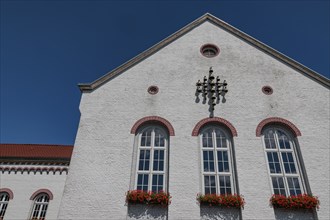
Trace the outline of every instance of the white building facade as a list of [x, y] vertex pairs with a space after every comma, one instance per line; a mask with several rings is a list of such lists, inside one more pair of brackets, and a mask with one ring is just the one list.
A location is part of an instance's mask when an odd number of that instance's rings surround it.
[[[211, 15], [206, 14], [141, 54], [92, 83], [79, 85], [82, 92], [80, 107], [81, 116], [70, 164], [70, 171], [66, 180], [57, 218], [64, 219], [250, 219], [330, 219], [329, 141], [329, 98], [329, 80]], [[304, 210], [270, 208], [269, 200], [273, 194], [293, 195], [310, 194], [317, 196], [320, 202], [320, 209]], [[137, 190], [171, 192], [171, 203], [168, 207], [126, 204], [126, 191]], [[236, 194], [243, 195], [246, 203], [244, 209], [201, 206], [195, 199], [197, 194]]]
[[73, 146], [53, 145], [19, 144], [0, 144], [0, 219], [57, 219], [58, 213], [69, 166], [70, 159], [72, 152]]
[[[293, 213], [270, 208], [269, 201], [272, 194], [293, 195], [303, 193], [317, 195], [321, 203], [320, 211], [302, 214], [307, 218], [329, 219], [329, 80], [288, 58], [211, 15], [206, 14], [161, 42], [91, 84], [81, 84], [82, 96], [80, 105], [81, 117], [72, 159], [58, 218], [80, 219], [84, 218], [115, 219], [150, 217], [157, 218], [181, 219], [220, 218], [267, 219], [282, 218], [286, 215], [292, 215], [302, 219], [301, 212]], [[172, 202], [166, 210], [158, 211], [148, 208], [125, 205], [125, 192], [132, 189], [155, 190], [160, 186], [172, 194]], [[244, 195], [246, 203], [245, 208], [237, 213], [222, 209], [206, 210], [196, 202], [196, 193], [222, 193], [227, 191]], [[198, 95], [196, 83], [206, 77], [208, 81], [210, 66], [214, 76], [219, 76], [221, 81], [226, 80], [228, 93], [216, 103], [214, 111], [210, 110], [209, 97], [204, 100], [202, 93]], [[160, 159], [165, 167], [159, 170]], [[222, 140], [225, 147], [219, 146]]]

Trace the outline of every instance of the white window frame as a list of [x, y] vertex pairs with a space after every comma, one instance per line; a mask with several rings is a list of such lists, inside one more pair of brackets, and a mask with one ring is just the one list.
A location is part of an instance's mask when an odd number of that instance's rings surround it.
[[[49, 202], [50, 198], [48, 194], [44, 193], [40, 193], [34, 198], [33, 203], [32, 209], [30, 217], [31, 220], [44, 220], [46, 219], [47, 211], [49, 206]], [[40, 207], [37, 212], [35, 217], [35, 210], [38, 204]], [[44, 215], [42, 218], [43, 209], [46, 205], [46, 207], [44, 211]], [[38, 201], [38, 199], [43, 196], [42, 201]]]
[[[291, 132], [284, 128], [280, 126], [269, 126], [262, 130], [262, 144], [264, 151], [267, 168], [271, 189], [273, 194], [275, 194], [272, 179], [272, 177], [282, 177], [284, 185], [285, 191], [285, 196], [291, 196], [288, 182], [288, 178], [292, 177], [297, 178], [300, 186], [301, 195], [302, 194], [306, 193], [306, 188], [303, 176], [302, 175], [302, 170], [297, 150], [297, 145], [294, 137]], [[276, 152], [278, 156], [280, 165], [281, 173], [271, 173], [267, 153], [270, 152]], [[296, 173], [286, 173], [282, 156], [284, 152], [292, 153], [294, 164], [296, 171]], [[275, 144], [276, 148], [266, 148], [265, 135], [269, 130], [273, 130], [274, 134]], [[283, 132], [287, 137], [290, 144], [290, 149], [281, 149], [279, 141], [278, 131]]]
[[[216, 192], [216, 194], [220, 194], [220, 185], [219, 176], [230, 176], [231, 194], [233, 194], [237, 193], [237, 190], [235, 177], [235, 173], [233, 153], [232, 137], [223, 127], [219, 126], [211, 125], [212, 126], [207, 126], [202, 129], [199, 134], [200, 150], [201, 154], [200, 156], [201, 160], [200, 168], [201, 166], [202, 182], [202, 191], [204, 195], [205, 193], [205, 181], [204, 177], [207, 176], [215, 176]], [[218, 156], [217, 152], [219, 151], [226, 151], [228, 155], [228, 161], [229, 171], [227, 172], [220, 172], [218, 168]], [[208, 172], [204, 171], [204, 163], [203, 152], [205, 151], [213, 151], [214, 161], [214, 172]], [[226, 144], [227, 148], [217, 148], [216, 145], [216, 134], [215, 129], [217, 129], [224, 133], [226, 140]], [[213, 148], [203, 148], [203, 133], [211, 128], [212, 130], [212, 140]]]
[[8, 193], [6, 192], [0, 192], [0, 199], [1, 197], [0, 204], [0, 219], [3, 219], [6, 212], [6, 210], [8, 206], [10, 197]]
[[[160, 126], [152, 125], [151, 126], [147, 126], [140, 130], [137, 134], [138, 144], [137, 142], [136, 167], [136, 173], [134, 185], [134, 189], [137, 189], [138, 183], [138, 178], [139, 174], [147, 174], [148, 176], [148, 190], [146, 191], [152, 191], [152, 178], [154, 174], [162, 174], [163, 176], [163, 188], [161, 191], [167, 192], [168, 166], [168, 153], [169, 137], [168, 132]], [[164, 150], [164, 160], [163, 171], [154, 171], [153, 169], [154, 155], [154, 151], [156, 150]], [[141, 150], [150, 150], [149, 170], [139, 170], [140, 149]], [[150, 129], [152, 130], [151, 135], [151, 146], [141, 146], [141, 139], [144, 132]], [[164, 147], [155, 147], [155, 129], [157, 129], [161, 131], [162, 135], [164, 135]]]

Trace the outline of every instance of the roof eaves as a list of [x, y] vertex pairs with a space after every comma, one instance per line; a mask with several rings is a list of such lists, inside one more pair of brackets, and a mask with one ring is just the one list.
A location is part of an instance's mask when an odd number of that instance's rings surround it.
[[21, 157], [14, 156], [10, 157], [0, 157], [0, 162], [39, 162], [39, 163], [43, 162], [52, 163], [50, 162], [61, 163], [69, 163], [71, 159], [72, 158], [60, 157], [56, 158], [50, 157]]
[[82, 93], [83, 92], [90, 92], [97, 88], [115, 76], [130, 68], [141, 61], [147, 57], [151, 55], [172, 42], [183, 35], [188, 32], [192, 29], [204, 22], [205, 20], [210, 19], [210, 16], [207, 12], [206, 14], [195, 20], [168, 37], [149, 48], [144, 51], [123, 64], [111, 71], [102, 76], [91, 83], [79, 83], [78, 86]]
[[288, 57], [267, 45], [259, 41], [240, 30], [234, 27], [214, 16], [208, 13], [207, 13], [187, 25], [176, 32], [133, 58], [111, 71], [102, 76], [91, 83], [82, 83], [78, 84], [79, 89], [83, 92], [91, 92], [112, 78], [130, 68], [144, 59], [175, 40], [196, 27], [207, 20], [223, 28], [230, 33], [251, 44], [261, 50], [291, 67], [297, 70], [306, 76], [318, 82], [324, 86], [330, 89], [330, 80], [316, 72], [310, 69], [296, 61]]
[[216, 24], [228, 31], [236, 36], [249, 43], [268, 54], [277, 59], [283, 62], [293, 68], [304, 74], [317, 81], [323, 85], [328, 88], [330, 88], [330, 80], [327, 78], [321, 75], [315, 71], [303, 65], [291, 58], [287, 56], [267, 45], [254, 38], [242, 31], [217, 18], [212, 15], [209, 14], [210, 18], [211, 21]]

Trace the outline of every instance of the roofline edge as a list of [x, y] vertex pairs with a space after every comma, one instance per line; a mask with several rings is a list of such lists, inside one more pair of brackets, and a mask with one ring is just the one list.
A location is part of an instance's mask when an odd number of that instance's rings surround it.
[[287, 56], [267, 45], [225, 22], [220, 19], [209, 13], [205, 13], [204, 15], [198, 18], [177, 31], [154, 45], [142, 52], [126, 62], [116, 68], [112, 70], [90, 83], [79, 83], [78, 86], [82, 93], [87, 92], [91, 92], [95, 89], [99, 87], [112, 78], [128, 69], [138, 63], [145, 58], [151, 55], [156, 52], [163, 47], [169, 44], [205, 21], [208, 20], [221, 27], [235, 36], [240, 38], [250, 43], [262, 51], [281, 61], [292, 68], [298, 71], [307, 76], [326, 87], [330, 90], [330, 79], [305, 66], [291, 58]]

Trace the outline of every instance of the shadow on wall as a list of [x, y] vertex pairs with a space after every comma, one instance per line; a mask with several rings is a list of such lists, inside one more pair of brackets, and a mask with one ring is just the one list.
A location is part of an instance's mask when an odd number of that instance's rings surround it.
[[152, 219], [160, 220], [164, 220], [168, 219], [168, 210], [166, 207], [156, 206], [152, 206], [136, 204], [137, 205], [128, 205], [128, 215], [127, 219], [132, 220]]
[[236, 208], [225, 208], [217, 207], [201, 206], [200, 209], [200, 215], [202, 220], [239, 220], [240, 218], [240, 210]]
[[314, 214], [312, 210], [296, 210], [278, 209], [274, 209], [275, 217], [276, 220], [314, 220], [318, 219], [314, 217]]

